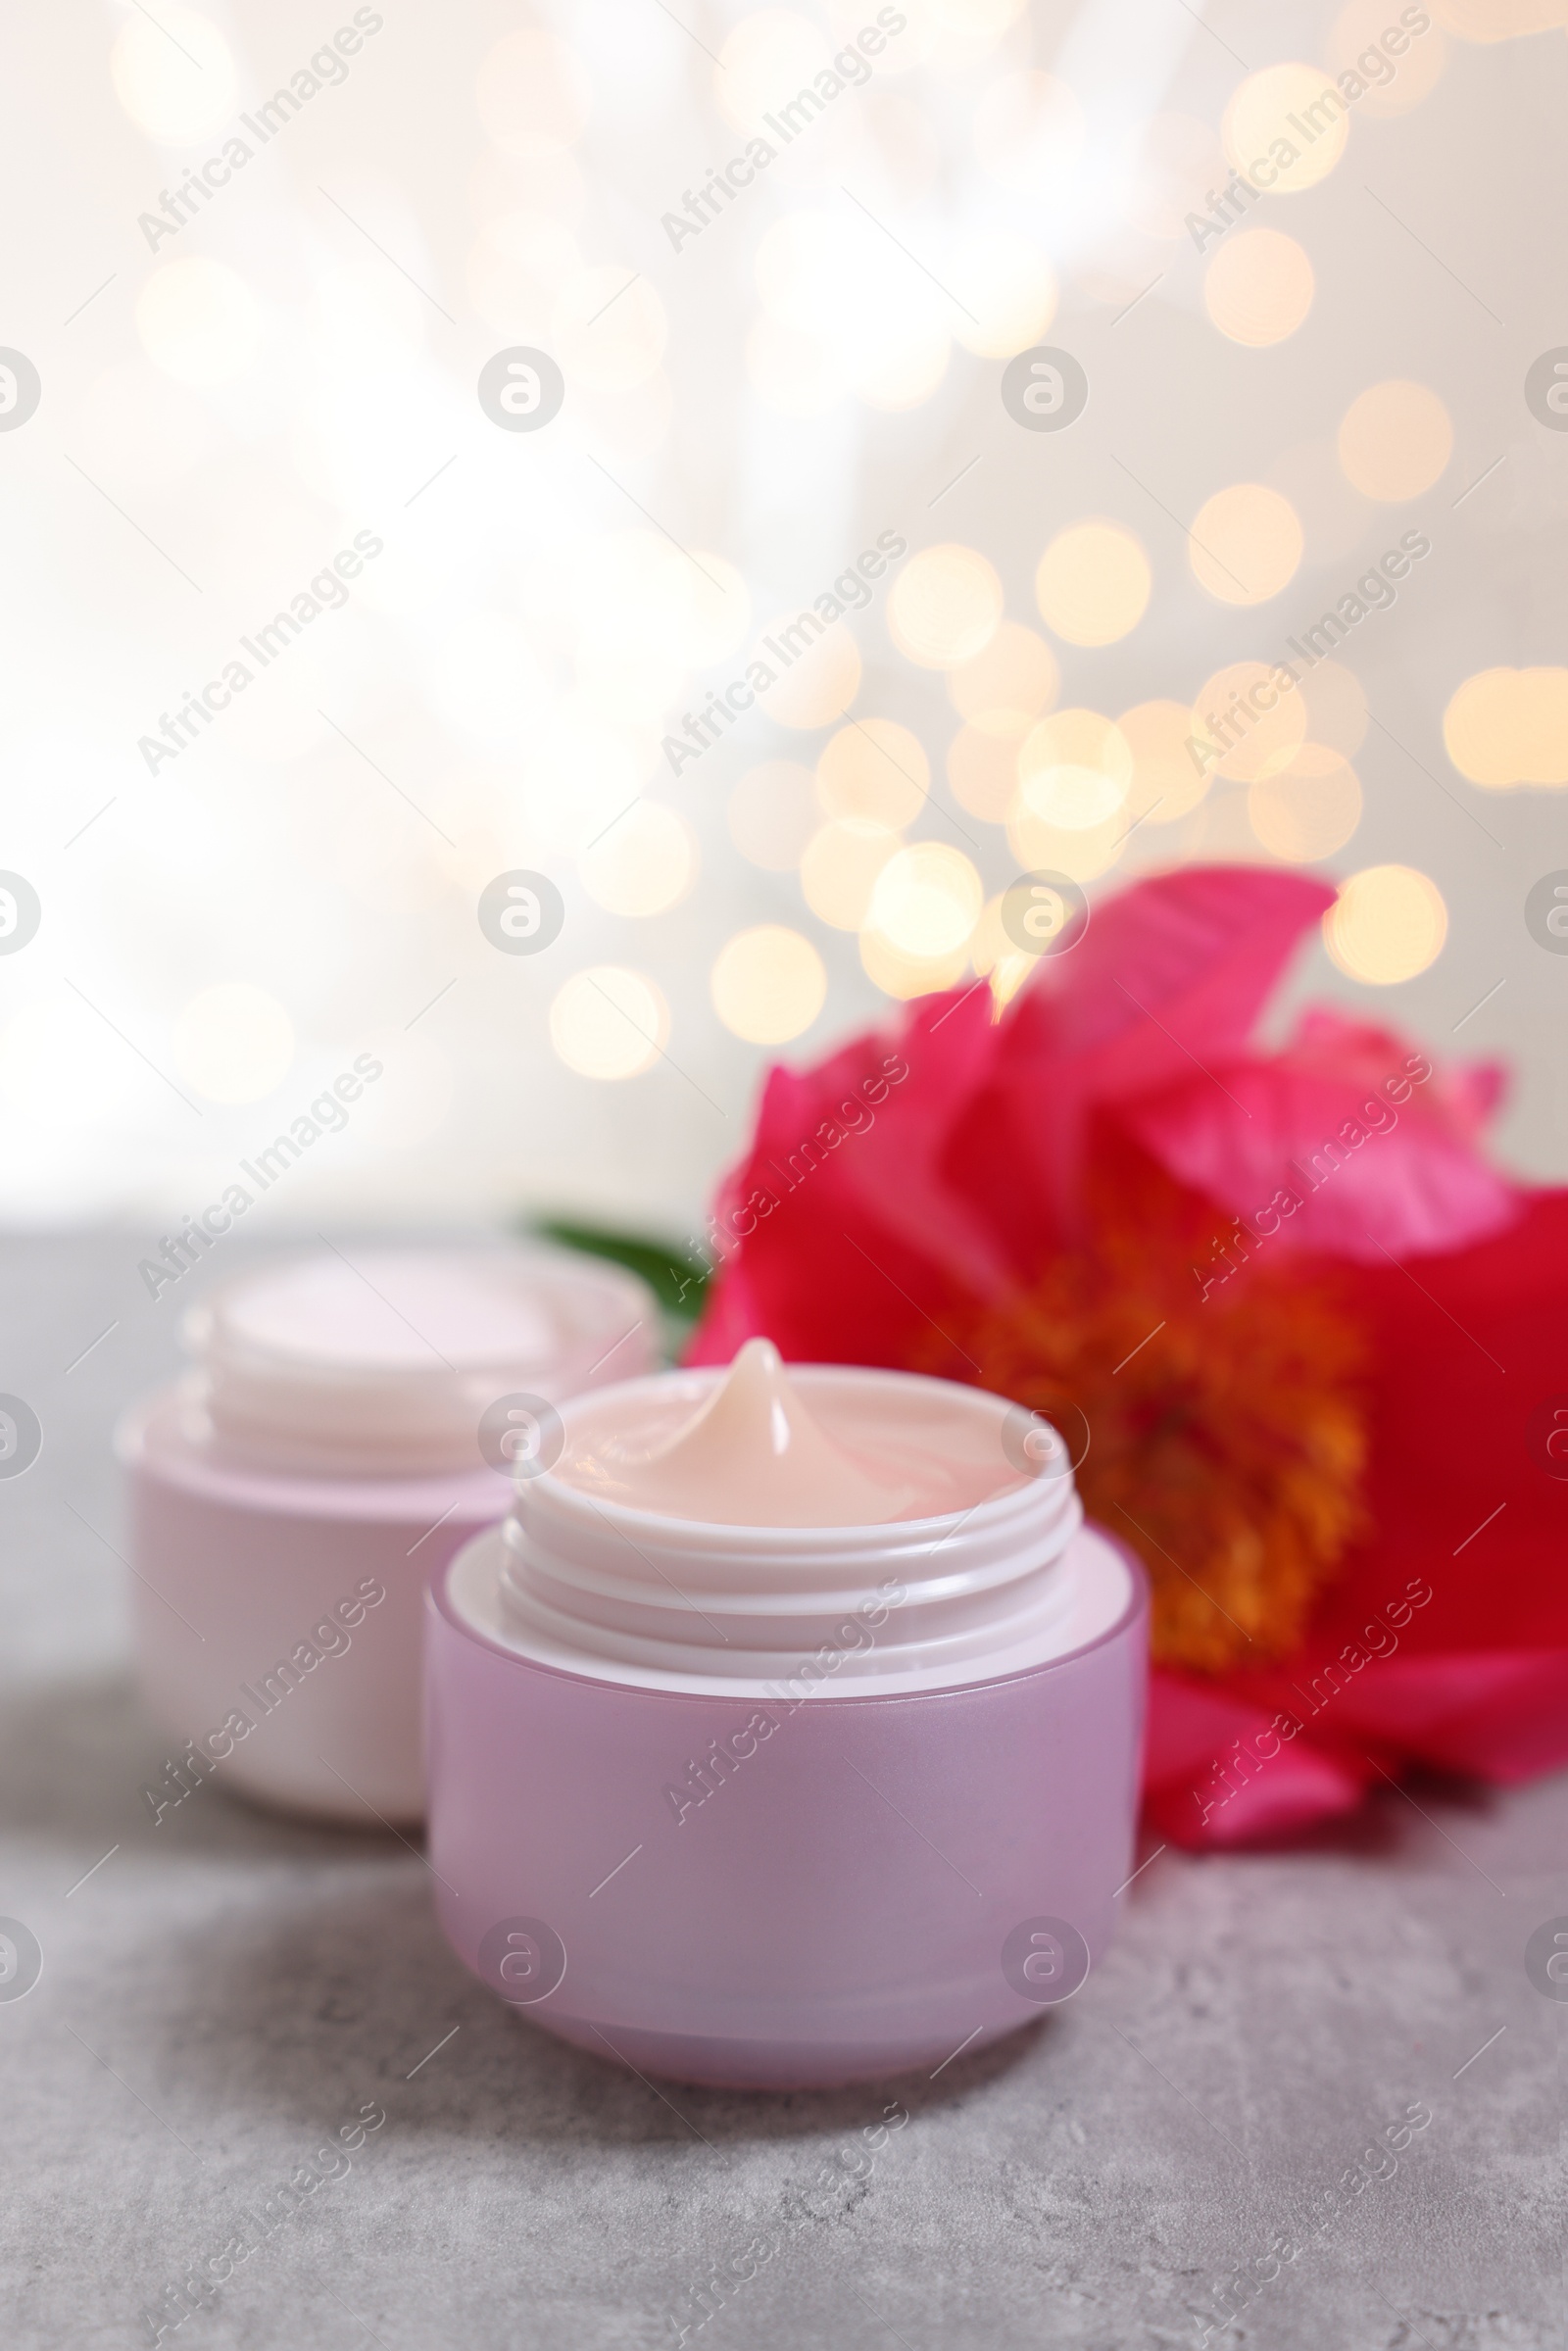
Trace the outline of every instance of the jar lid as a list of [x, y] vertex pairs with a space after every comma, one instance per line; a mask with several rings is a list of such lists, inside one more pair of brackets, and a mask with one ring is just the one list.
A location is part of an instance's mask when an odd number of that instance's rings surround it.
[[[512, 1245], [459, 1249], [330, 1248], [254, 1270], [213, 1291], [186, 1313], [181, 1335], [198, 1367], [190, 1392], [190, 1417], [225, 1455], [261, 1466], [334, 1474], [414, 1475], [511, 1466], [505, 1441], [507, 1410], [561, 1402], [588, 1386], [642, 1373], [659, 1358], [658, 1308], [645, 1284], [617, 1266], [561, 1249]], [[503, 1442], [487, 1441], [499, 1405]]]

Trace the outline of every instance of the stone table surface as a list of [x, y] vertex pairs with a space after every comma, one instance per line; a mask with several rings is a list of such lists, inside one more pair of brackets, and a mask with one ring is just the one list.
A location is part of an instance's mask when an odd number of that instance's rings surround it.
[[[172, 2345], [579, 2350], [674, 2344], [883, 2351], [1067, 2344], [1110, 2351], [1229, 2339], [1280, 2351], [1558, 2351], [1568, 2340], [1564, 2265], [1568, 2007], [1537, 1992], [1522, 1964], [1528, 1934], [1568, 1909], [1568, 1780], [1496, 1797], [1387, 1792], [1352, 1829], [1284, 1851], [1210, 1859], [1158, 1850], [1124, 1894], [1120, 1939], [1072, 2003], [1000, 2048], [924, 2077], [823, 2094], [762, 2097], [653, 2084], [564, 2046], [503, 2009], [456, 1964], [434, 1928], [425, 1864], [387, 1835], [325, 1832], [251, 1811], [211, 1785], [155, 1828], [139, 1791], [164, 1757], [128, 1676], [122, 1506], [107, 1438], [118, 1410], [172, 1368], [180, 1297], [146, 1298], [133, 1235], [15, 1238], [0, 1246], [0, 1389], [28, 1400], [45, 1429], [41, 1457], [0, 1489], [4, 1715], [0, 1750], [0, 1910], [38, 1938], [44, 1970], [26, 1998], [0, 2001], [0, 2229], [6, 2346]], [[212, 2306], [179, 2312], [169, 2294], [323, 2144], [367, 2110], [385, 2121], [237, 2270]], [[1390, 2128], [1407, 2143], [1355, 2170]]]

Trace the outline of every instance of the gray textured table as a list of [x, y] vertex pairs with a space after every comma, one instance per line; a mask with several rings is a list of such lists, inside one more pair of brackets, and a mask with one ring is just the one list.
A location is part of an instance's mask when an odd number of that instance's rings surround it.
[[[1119, 1944], [1070, 2006], [979, 2061], [959, 2056], [935, 2079], [773, 2100], [653, 2085], [567, 2049], [506, 2013], [461, 1972], [433, 1928], [424, 1864], [387, 1837], [323, 1834], [261, 1816], [208, 1786], [155, 1831], [137, 1792], [163, 1753], [127, 1681], [119, 1501], [106, 1440], [117, 1409], [173, 1363], [173, 1307], [140, 1291], [134, 1241], [103, 1235], [8, 1244], [0, 1252], [0, 1388], [28, 1399], [46, 1430], [41, 1459], [0, 1489], [5, 1612], [0, 1913], [24, 1921], [43, 1949], [43, 1976], [25, 1999], [0, 2002], [0, 2150], [8, 2345], [164, 2344], [327, 2347], [662, 2345], [745, 2346], [1198, 2346], [1227, 2278], [1236, 2340], [1287, 2350], [1519, 2351], [1568, 2342], [1563, 2267], [1568, 2008], [1537, 1993], [1521, 1962], [1530, 1930], [1568, 1909], [1568, 1781], [1491, 1802], [1389, 1795], [1352, 1833], [1287, 1853], [1205, 1861], [1160, 1852], [1130, 1886]], [[285, 2182], [366, 2109], [386, 2119], [286, 2216]], [[237, 2238], [255, 2245], [211, 2307], [181, 2310], [168, 2290]], [[1357, 2184], [1344, 2175], [1412, 2106], [1432, 2121]]]

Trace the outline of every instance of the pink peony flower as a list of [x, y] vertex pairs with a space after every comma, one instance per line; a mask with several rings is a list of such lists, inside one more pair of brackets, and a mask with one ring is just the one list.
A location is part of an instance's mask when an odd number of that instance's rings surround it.
[[1334, 896], [1321, 883], [1284, 872], [1222, 866], [1146, 880], [1103, 905], [1071, 954], [1047, 959], [999, 1019], [984, 984], [916, 1002], [888, 1034], [860, 1037], [807, 1072], [770, 1071], [751, 1151], [722, 1183], [714, 1213], [720, 1265], [689, 1359], [723, 1362], [746, 1337], [765, 1332], [790, 1359], [902, 1365], [975, 1381], [1048, 1411], [1069, 1439], [1088, 1508], [1141, 1555], [1153, 1583], [1154, 1670], [1146, 1776], [1147, 1805], [1162, 1834], [1188, 1843], [1241, 1843], [1350, 1809], [1369, 1787], [1415, 1761], [1509, 1782], [1568, 1759], [1568, 1386], [1556, 1308], [1568, 1315], [1568, 1192], [1518, 1187], [1483, 1157], [1478, 1139], [1501, 1090], [1494, 1068], [1443, 1069], [1394, 1032], [1316, 1009], [1273, 1052], [1252, 1043], [1259, 1015], [1292, 952]]

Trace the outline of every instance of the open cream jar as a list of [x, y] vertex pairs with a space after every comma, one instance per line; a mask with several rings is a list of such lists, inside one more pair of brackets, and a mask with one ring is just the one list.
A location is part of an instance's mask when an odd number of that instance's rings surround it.
[[135, 1633], [143, 1693], [174, 1746], [164, 1777], [144, 1792], [160, 1822], [211, 1776], [251, 1795], [310, 1813], [361, 1823], [416, 1821], [423, 1811], [418, 1657], [424, 1584], [470, 1535], [506, 1511], [512, 1471], [545, 1441], [561, 1401], [595, 1381], [613, 1381], [658, 1359], [658, 1308], [644, 1285], [614, 1266], [549, 1249], [391, 1249], [369, 1246], [275, 1262], [214, 1290], [186, 1314], [181, 1333], [195, 1361], [191, 1374], [125, 1416], [116, 1440], [129, 1478]]
[[513, 1516], [468, 1543], [431, 1587], [426, 1667], [430, 1849], [439, 1918], [459, 1956], [509, 2002], [564, 2037], [652, 2073], [746, 2087], [825, 2084], [928, 2065], [1005, 2033], [1076, 1988], [1110, 1935], [1113, 1898], [1131, 1867], [1145, 1677], [1147, 1601], [1141, 1571], [1121, 1548], [1085, 1523], [1059, 1437], [982, 1390], [882, 1371], [782, 1365], [768, 1342], [751, 1341], [728, 1369], [667, 1373], [583, 1396], [565, 1410], [556, 1457], [521, 1464]]

